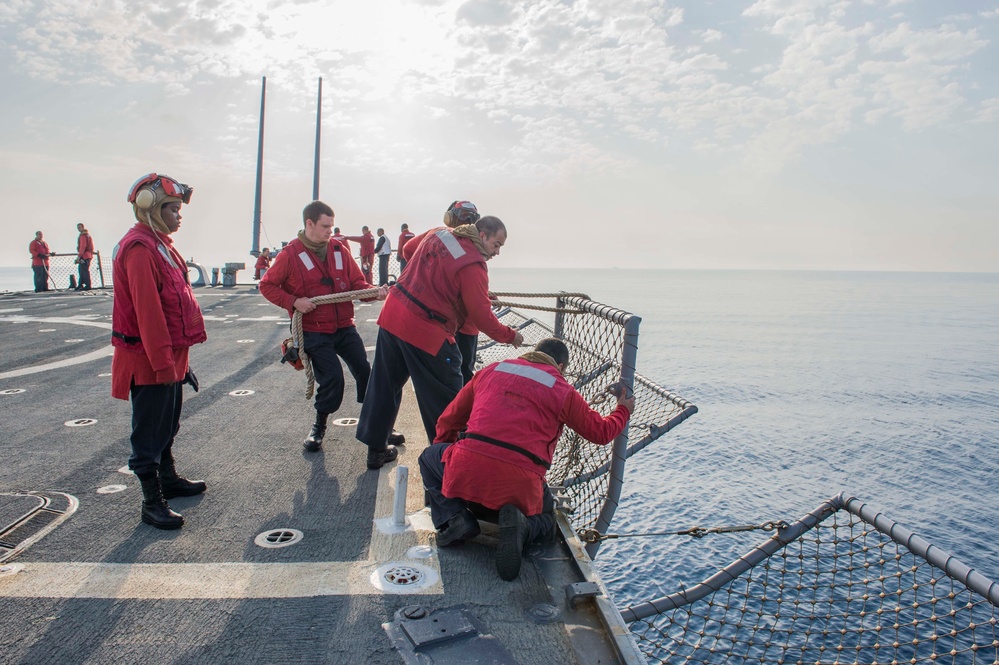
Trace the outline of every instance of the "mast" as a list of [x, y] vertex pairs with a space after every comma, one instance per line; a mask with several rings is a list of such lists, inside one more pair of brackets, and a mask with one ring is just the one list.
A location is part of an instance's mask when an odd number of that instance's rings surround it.
[[250, 254], [254, 256], [259, 256], [261, 220], [262, 171], [263, 167], [264, 118], [265, 112], [266, 79], [265, 75], [262, 79], [262, 88], [261, 97], [256, 175], [255, 201], [252, 231], [252, 243]]
[[315, 146], [314, 169], [313, 200], [319, 200], [320, 160], [321, 131], [322, 103], [322, 77], [320, 77], [318, 84], [317, 113], [316, 118], [316, 133]]

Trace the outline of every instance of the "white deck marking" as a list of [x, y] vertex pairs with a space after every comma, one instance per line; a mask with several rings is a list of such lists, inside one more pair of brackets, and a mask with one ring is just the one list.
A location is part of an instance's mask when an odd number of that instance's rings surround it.
[[[218, 563], [164, 563], [130, 564], [75, 562], [46, 563], [25, 561], [22, 554], [18, 574], [0, 578], [0, 597], [45, 598], [185, 599], [280, 598], [380, 594], [368, 579], [372, 572], [386, 563], [411, 561], [406, 554], [415, 545], [429, 545], [430, 518], [424, 515], [422, 484], [409, 482], [406, 507], [417, 511], [406, 518], [415, 527], [399, 533], [382, 534], [373, 521], [367, 560], [345, 562], [255, 563], [232, 562]], [[375, 510], [375, 517], [392, 515], [395, 465], [388, 465], [379, 471]], [[408, 592], [417, 595], [443, 594], [438, 557], [419, 559], [419, 565], [433, 568], [439, 580], [429, 587]]]
[[[40, 365], [36, 365], [6, 372], [0, 373], [0, 379], [13, 378], [70, 366], [101, 359], [113, 355], [113, 347], [109, 345], [101, 349], [71, 358]], [[0, 322], [20, 323], [29, 322], [58, 323], [95, 327], [112, 330], [111, 324], [105, 322], [65, 317], [0, 317]]]

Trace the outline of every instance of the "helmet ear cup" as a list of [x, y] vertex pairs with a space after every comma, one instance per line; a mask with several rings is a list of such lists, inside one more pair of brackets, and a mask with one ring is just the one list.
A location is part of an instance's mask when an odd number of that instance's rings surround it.
[[136, 194], [134, 203], [140, 210], [147, 211], [154, 206], [157, 196], [151, 189], [146, 188], [141, 190]]
[[453, 217], [452, 212], [449, 210], [444, 213], [443, 222], [446, 227], [451, 228], [453, 221]]

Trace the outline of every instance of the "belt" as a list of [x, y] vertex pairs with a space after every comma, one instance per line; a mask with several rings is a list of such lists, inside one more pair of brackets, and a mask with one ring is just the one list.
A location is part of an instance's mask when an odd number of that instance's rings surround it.
[[486, 436], [474, 433], [463, 432], [459, 434], [458, 439], [472, 439], [484, 442], [522, 454], [536, 464], [550, 470], [551, 464], [533, 453], [519, 446]]

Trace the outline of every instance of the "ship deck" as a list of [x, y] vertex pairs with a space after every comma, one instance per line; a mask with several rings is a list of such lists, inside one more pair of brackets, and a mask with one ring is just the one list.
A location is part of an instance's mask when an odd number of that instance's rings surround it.
[[[287, 316], [248, 287], [195, 289], [207, 321], [209, 341], [192, 349], [191, 364], [202, 385], [198, 394], [185, 387], [184, 414], [174, 450], [180, 473], [208, 482], [207, 494], [170, 501], [186, 517], [183, 529], [163, 532], [139, 522], [141, 494], [136, 478], [128, 472], [130, 405], [110, 397], [111, 291], [0, 294], [0, 331], [5, 342], [0, 362], [0, 415], [2, 463], [0, 467], [0, 663], [383, 663], [432, 662], [600, 663], [641, 660], [566, 523], [559, 543], [532, 552], [516, 582], [502, 582], [495, 573], [491, 530], [461, 548], [436, 549], [416, 461], [425, 443], [412, 391], [408, 386], [396, 428], [408, 437], [397, 462], [375, 472], [365, 469], [365, 447], [353, 437], [359, 408], [348, 373], [345, 399], [320, 454], [302, 451], [313, 411], [305, 396], [305, 375], [279, 363], [279, 344], [288, 334]], [[357, 305], [357, 327], [372, 356], [379, 303]], [[409, 468], [404, 528], [391, 521], [399, 467]], [[577, 602], [568, 602], [565, 588], [582, 590]]]

